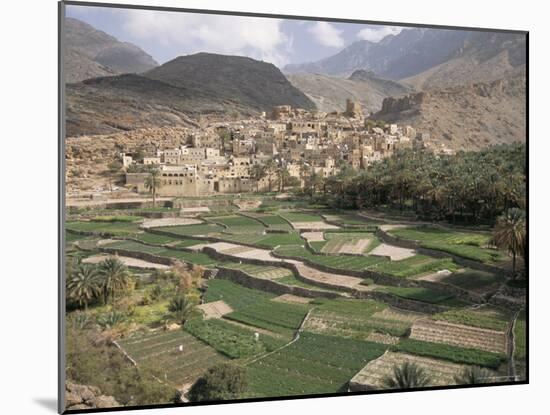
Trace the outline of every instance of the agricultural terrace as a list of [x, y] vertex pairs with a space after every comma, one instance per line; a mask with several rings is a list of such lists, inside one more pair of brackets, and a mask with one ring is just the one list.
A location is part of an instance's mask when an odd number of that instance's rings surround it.
[[341, 213], [327, 213], [322, 215], [327, 222], [333, 223], [339, 226], [345, 227], [364, 228], [368, 227], [373, 229], [377, 223], [368, 219], [357, 214]]
[[322, 244], [313, 245], [316, 249], [322, 253], [333, 254], [354, 254], [359, 255], [368, 253], [378, 246], [379, 246], [380, 242], [373, 233], [363, 232], [348, 232], [344, 233], [340, 232], [325, 232], [324, 236], [327, 241]]
[[433, 315], [432, 318], [436, 320], [446, 321], [452, 323], [494, 330], [502, 332], [506, 330], [511, 321], [511, 313], [498, 308], [485, 305], [477, 308], [470, 308], [454, 309]]
[[247, 212], [246, 216], [252, 217], [261, 222], [271, 230], [276, 230], [287, 231], [292, 229], [289, 223], [278, 215], [277, 214], [259, 213]]
[[308, 261], [313, 264], [317, 264], [333, 268], [337, 270], [346, 270], [359, 271], [370, 270], [405, 278], [412, 278], [435, 272], [442, 270], [448, 270], [453, 271], [458, 269], [455, 263], [449, 258], [443, 258], [439, 259], [423, 255], [415, 255], [406, 259], [398, 261], [391, 261], [385, 257], [370, 255], [365, 255], [361, 256], [357, 255], [320, 255], [314, 254], [302, 246], [296, 246], [288, 245], [276, 248], [274, 252], [278, 255], [284, 257]]
[[218, 233], [223, 231], [225, 229], [221, 226], [216, 224], [210, 223], [204, 223], [206, 224], [189, 225], [185, 225], [165, 227], [153, 228], [155, 230], [159, 230], [166, 234], [177, 236], [181, 236], [186, 237], [196, 235], [207, 236], [212, 233]]
[[245, 216], [241, 215], [231, 215], [227, 216], [208, 217], [208, 221], [224, 226], [224, 232], [235, 234], [247, 234], [260, 233], [265, 230], [265, 226], [260, 222], [250, 217]]
[[338, 226], [327, 223], [321, 215], [314, 213], [310, 213], [290, 211], [283, 211], [278, 214], [289, 222], [290, 222], [293, 228], [298, 230], [307, 229], [338, 229]]
[[499, 262], [505, 259], [505, 255], [501, 252], [488, 246], [491, 236], [488, 232], [465, 232], [453, 230], [423, 226], [418, 227], [398, 228], [390, 230], [389, 233], [400, 238], [420, 242], [421, 246], [431, 249], [443, 251], [469, 259], [485, 263], [492, 263]]
[[502, 272], [500, 273], [494, 273], [466, 268], [464, 269], [460, 269], [451, 274], [443, 275], [432, 275], [432, 278], [436, 281], [456, 286], [463, 289], [481, 294], [494, 291], [505, 281], [505, 277]]
[[120, 250], [139, 253], [145, 253], [163, 257], [165, 257], [177, 259], [187, 263], [209, 267], [213, 267], [219, 262], [203, 253], [197, 252], [190, 252], [177, 250], [159, 246], [146, 245], [138, 242], [127, 240], [123, 240], [119, 241], [114, 241], [103, 245], [103, 248], [114, 251]]
[[[228, 360], [223, 355], [190, 334], [180, 330], [171, 331], [155, 331], [147, 333], [137, 333], [127, 338], [118, 341], [118, 343], [129, 356], [140, 366], [144, 368], [154, 368], [164, 374], [164, 379], [179, 388], [186, 384], [192, 383], [209, 367]], [[182, 345], [182, 352], [178, 349]]]
[[135, 234], [140, 231], [139, 226], [142, 218], [134, 216], [117, 216], [109, 217], [97, 217], [89, 221], [70, 221], [66, 222], [66, 228], [68, 231], [83, 232], [94, 234], [110, 235], [117, 236], [126, 236]]
[[297, 341], [287, 347], [251, 364], [247, 368], [250, 384], [250, 392], [252, 396], [263, 397], [342, 392], [346, 390], [347, 384], [351, 377], [369, 361], [378, 357], [385, 352], [385, 346], [373, 343], [318, 334], [303, 332]]
[[258, 278], [266, 279], [271, 280], [275, 280], [283, 278], [292, 275], [292, 271], [286, 268], [281, 267], [265, 266], [241, 263], [228, 263], [223, 265], [226, 268], [240, 270], [248, 274]]
[[272, 249], [281, 245], [294, 245], [304, 243], [304, 241], [297, 232], [291, 232], [287, 233], [277, 233], [255, 234], [251, 233], [235, 234], [220, 233], [218, 234], [211, 234], [210, 236], [229, 242], [250, 244], [265, 248]]
[[446, 292], [420, 287], [404, 287], [386, 286], [376, 287], [376, 291], [384, 292], [406, 299], [448, 306], [463, 306], [467, 304], [463, 301], [455, 298], [455, 295]]
[[[421, 317], [414, 313], [405, 314], [392, 310], [385, 304], [370, 300], [324, 300], [313, 309], [303, 329], [313, 332], [335, 336], [380, 342], [393, 342], [392, 337], [404, 336], [407, 332], [415, 318]], [[372, 336], [374, 332], [383, 336]]]

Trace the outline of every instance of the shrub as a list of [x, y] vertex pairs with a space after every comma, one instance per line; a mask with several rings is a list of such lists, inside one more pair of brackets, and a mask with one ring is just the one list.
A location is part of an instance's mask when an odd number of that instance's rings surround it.
[[246, 372], [244, 368], [225, 363], [211, 368], [193, 384], [188, 394], [188, 398], [193, 402], [227, 400], [239, 398], [247, 389], [247, 385]]

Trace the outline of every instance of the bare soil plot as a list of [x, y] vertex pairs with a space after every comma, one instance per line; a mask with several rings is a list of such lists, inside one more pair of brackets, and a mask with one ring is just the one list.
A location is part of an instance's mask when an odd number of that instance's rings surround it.
[[[156, 269], [163, 270], [171, 268], [166, 265], [150, 262], [136, 258], [121, 256], [116, 257], [124, 264], [129, 267], [135, 268], [146, 269]], [[97, 264], [103, 261], [109, 257], [109, 255], [100, 255], [102, 254], [88, 257], [82, 260], [83, 263]]]
[[253, 248], [247, 246], [230, 243], [222, 242], [216, 242], [214, 243], [206, 244], [198, 246], [194, 246], [193, 249], [208, 247], [213, 249], [221, 253], [233, 256], [237, 258], [266, 260], [271, 261], [282, 262], [282, 260], [271, 255], [271, 251], [266, 249]]
[[197, 219], [192, 218], [188, 218], [182, 217], [184, 218], [161, 218], [146, 220], [143, 222], [142, 227], [145, 228], [164, 227], [186, 225], [192, 225], [204, 223]]
[[199, 207], [183, 207], [179, 210], [183, 213], [205, 213], [210, 212], [210, 208], [206, 206], [203, 206]]
[[288, 303], [301, 304], [306, 304], [310, 303], [311, 299], [290, 294], [283, 294], [283, 295], [273, 298], [272, 301], [276, 301]]
[[372, 332], [367, 336], [366, 340], [372, 342], [390, 345], [394, 345], [398, 343], [399, 341], [399, 337], [393, 336], [387, 334], [376, 332]]
[[311, 232], [304, 232], [300, 235], [304, 238], [309, 242], [325, 242], [324, 233], [320, 231], [313, 231]]
[[381, 311], [375, 313], [372, 317], [383, 319], [394, 320], [409, 323], [413, 323], [421, 319], [426, 318], [426, 314], [410, 311], [403, 311], [395, 308], [389, 307]]
[[408, 249], [386, 244], [382, 243], [377, 247], [370, 252], [370, 255], [385, 256], [390, 257], [392, 261], [397, 261], [405, 259], [412, 257], [416, 255], [416, 250]]
[[391, 376], [395, 365], [400, 365], [407, 361], [416, 363], [419, 366], [430, 376], [431, 380], [430, 386], [434, 386], [455, 385], [454, 376], [461, 374], [466, 366], [435, 359], [411, 355], [403, 353], [387, 352], [384, 355], [370, 362], [357, 373], [350, 381], [350, 389], [356, 391], [361, 390], [384, 389], [383, 379], [387, 376]]
[[436, 321], [429, 319], [424, 319], [415, 322], [411, 329], [410, 338], [427, 342], [448, 344], [467, 348], [478, 349], [496, 353], [506, 353], [506, 337], [505, 332], [451, 323], [444, 321]]
[[319, 221], [320, 222], [291, 222], [292, 225], [294, 229], [299, 230], [320, 230], [339, 229], [339, 227], [338, 226]]
[[206, 319], [215, 318], [221, 318], [225, 315], [233, 312], [233, 309], [226, 303], [222, 300], [207, 303], [197, 306], [197, 308], [203, 311]]

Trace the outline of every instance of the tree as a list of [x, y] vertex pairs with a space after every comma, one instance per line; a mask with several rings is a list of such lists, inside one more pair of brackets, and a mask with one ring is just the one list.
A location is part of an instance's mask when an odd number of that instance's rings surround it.
[[238, 398], [246, 391], [247, 387], [246, 370], [242, 367], [237, 366], [225, 363], [226, 364], [220, 364], [211, 368], [200, 378], [192, 386], [188, 394], [188, 398], [193, 402], [234, 399]]
[[190, 313], [192, 309], [194, 304], [185, 296], [181, 294], [178, 294], [171, 300], [168, 306], [168, 310], [175, 315], [178, 320], [183, 324]]
[[387, 388], [396, 389], [407, 389], [427, 386], [430, 382], [430, 378], [423, 369], [413, 362], [406, 361], [400, 365], [394, 365], [393, 370], [393, 374], [385, 377], [382, 381], [384, 386]]
[[97, 297], [101, 290], [100, 287], [100, 276], [97, 267], [90, 264], [80, 264], [68, 274], [66, 283], [67, 289], [67, 297], [77, 302], [81, 307], [83, 304], [86, 311], [90, 301]]
[[99, 267], [101, 278], [101, 288], [102, 286], [104, 305], [108, 302], [109, 295], [114, 298], [117, 291], [125, 289], [128, 284], [130, 276], [128, 269], [117, 257], [109, 257], [100, 263]]
[[162, 185], [160, 177], [160, 170], [156, 165], [152, 165], [152, 167], [150, 167], [148, 172], [149, 174], [145, 179], [144, 185], [147, 190], [152, 193], [153, 203], [153, 207], [157, 206], [156, 205], [156, 195], [157, 191]]
[[490, 383], [493, 376], [490, 371], [481, 368], [477, 366], [470, 366], [465, 368], [461, 374], [454, 377], [455, 382], [460, 385], [461, 384], [472, 384], [470, 385], [479, 384]]
[[526, 222], [525, 212], [518, 208], [511, 208], [506, 211], [504, 215], [500, 216], [497, 220], [493, 234], [493, 241], [496, 246], [507, 251], [512, 255], [513, 273], [515, 276], [516, 266], [516, 259], [517, 255], [524, 255], [527, 243]]

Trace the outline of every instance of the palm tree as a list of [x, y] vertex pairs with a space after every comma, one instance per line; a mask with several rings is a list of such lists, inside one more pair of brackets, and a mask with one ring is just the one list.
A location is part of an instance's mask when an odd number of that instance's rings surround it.
[[99, 263], [100, 272], [102, 280], [101, 283], [103, 294], [104, 303], [107, 303], [109, 296], [114, 297], [116, 292], [125, 288], [126, 288], [130, 277], [127, 267], [116, 257], [110, 257]]
[[516, 257], [518, 254], [522, 255], [525, 251], [527, 245], [526, 224], [525, 212], [523, 210], [516, 208], [511, 208], [506, 211], [504, 215], [500, 216], [497, 220], [493, 233], [493, 243], [498, 247], [506, 250], [512, 255], [513, 263], [513, 273], [515, 276], [516, 264]]
[[462, 373], [454, 377], [455, 382], [460, 385], [461, 384], [478, 384], [489, 383], [492, 377], [493, 376], [489, 370], [481, 368], [477, 366], [471, 366], [465, 368]]
[[383, 385], [387, 388], [396, 389], [407, 389], [427, 386], [430, 382], [430, 377], [425, 373], [424, 369], [420, 367], [414, 362], [405, 361], [400, 365], [394, 365], [393, 370], [393, 374], [385, 377], [382, 381]]
[[97, 267], [90, 264], [79, 264], [68, 276], [66, 283], [68, 297], [78, 302], [80, 306], [84, 305], [85, 310], [87, 310], [88, 303], [96, 297], [100, 292], [100, 276]]
[[184, 322], [190, 312], [192, 308], [192, 304], [182, 295], [176, 295], [171, 301], [168, 306], [169, 311], [175, 314], [176, 318], [182, 323]]
[[153, 207], [157, 206], [156, 205], [156, 195], [157, 191], [162, 185], [160, 177], [160, 172], [159, 168], [154, 164], [149, 170], [149, 176], [146, 177], [144, 184], [146, 189], [152, 193], [153, 203]]

